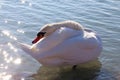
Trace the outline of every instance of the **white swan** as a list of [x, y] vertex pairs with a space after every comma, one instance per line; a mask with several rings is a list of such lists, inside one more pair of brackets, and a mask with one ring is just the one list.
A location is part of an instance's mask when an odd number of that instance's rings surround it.
[[89, 62], [87, 61], [93, 60], [99, 57], [100, 54], [102, 50], [102, 43], [100, 37], [93, 31], [89, 29], [85, 28], [82, 27], [79, 23], [72, 21], [64, 21], [62, 22], [55, 23], [51, 24], [48, 24], [44, 26], [39, 30], [41, 31], [37, 34], [37, 38], [31, 43], [35, 43], [31, 46], [26, 44], [22, 44], [21, 42], [21, 46], [24, 51], [29, 54], [43, 65], [52, 66], [69, 65], [76, 65], [82, 63]]

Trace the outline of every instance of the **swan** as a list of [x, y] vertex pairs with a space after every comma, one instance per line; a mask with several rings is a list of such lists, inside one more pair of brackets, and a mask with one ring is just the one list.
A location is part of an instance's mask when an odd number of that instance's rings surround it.
[[72, 67], [76, 67], [76, 65], [90, 61], [95, 59], [98, 58], [102, 50], [102, 42], [100, 37], [98, 36], [96, 32], [90, 29], [86, 28], [85, 28], [79, 23], [74, 21], [66, 20], [68, 21], [64, 21], [55, 23], [47, 24], [42, 27], [38, 33], [36, 38], [31, 42], [34, 44], [30, 45], [24, 43], [20, 43], [20, 45], [23, 50], [24, 51], [30, 55], [38, 61], [40, 62], [40, 64], [47, 66], [54, 66], [71, 65], [75, 65]]

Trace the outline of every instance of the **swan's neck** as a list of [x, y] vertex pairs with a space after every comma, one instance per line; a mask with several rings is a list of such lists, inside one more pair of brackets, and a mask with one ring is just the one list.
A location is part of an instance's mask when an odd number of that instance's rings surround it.
[[70, 28], [76, 30], [83, 30], [82, 24], [81, 26], [79, 23], [72, 21], [63, 21], [65, 22], [55, 23], [51, 24], [51, 26], [56, 28], [57, 29], [62, 28], [60, 27], [65, 27]]
[[61, 29], [61, 27], [65, 27], [68, 28], [79, 31], [83, 31], [83, 29], [82, 25], [79, 24], [79, 23], [72, 21], [63, 21], [65, 22], [54, 23], [45, 25], [41, 30], [41, 31], [46, 32], [47, 32], [46, 35], [47, 36], [51, 35], [52, 33], [59, 29]]

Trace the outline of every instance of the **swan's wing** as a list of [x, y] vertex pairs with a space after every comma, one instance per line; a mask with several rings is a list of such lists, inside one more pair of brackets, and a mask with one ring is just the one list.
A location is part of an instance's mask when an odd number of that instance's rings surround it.
[[37, 51], [36, 48], [33, 47], [27, 44], [21, 43], [19, 43], [19, 45], [23, 51], [30, 55], [34, 58], [36, 59], [38, 54], [37, 55]]
[[30, 47], [31, 49], [30, 45], [22, 43], [19, 43], [19, 45], [23, 51], [27, 52], [27, 53], [31, 52]]

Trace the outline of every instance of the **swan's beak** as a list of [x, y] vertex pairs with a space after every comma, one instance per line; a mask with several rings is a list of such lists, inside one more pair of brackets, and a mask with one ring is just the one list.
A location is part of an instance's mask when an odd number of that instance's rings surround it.
[[34, 44], [40, 40], [40, 39], [44, 37], [42, 36], [38, 36], [31, 42]]
[[42, 38], [43, 38], [46, 32], [40, 32], [36, 35], [38, 36], [31, 42], [34, 44], [40, 40]]

